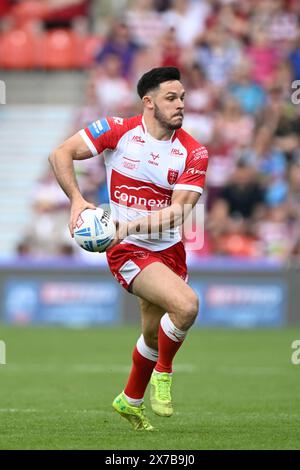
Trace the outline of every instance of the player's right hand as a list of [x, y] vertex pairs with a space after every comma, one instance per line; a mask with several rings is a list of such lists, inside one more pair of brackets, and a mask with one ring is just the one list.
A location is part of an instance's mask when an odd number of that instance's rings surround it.
[[122, 240], [128, 236], [128, 227], [127, 223], [119, 223], [118, 221], [114, 221], [114, 222], [116, 226], [116, 233], [114, 238], [110, 244], [107, 248], [106, 251], [108, 251], [112, 248], [117, 244], [121, 242]]
[[80, 215], [83, 210], [88, 209], [97, 209], [97, 208], [94, 204], [90, 203], [83, 198], [81, 197], [76, 199], [72, 200], [69, 226], [70, 233], [73, 239], [74, 235], [74, 230], [76, 227], [77, 222]]

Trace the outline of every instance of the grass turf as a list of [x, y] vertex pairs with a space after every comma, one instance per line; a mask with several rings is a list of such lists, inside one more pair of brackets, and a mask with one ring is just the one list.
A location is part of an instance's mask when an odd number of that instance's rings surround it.
[[0, 339], [5, 341], [7, 350], [7, 365], [0, 365], [0, 449], [147, 449], [156, 450], [247, 449], [300, 449], [300, 408], [299, 404], [300, 366], [291, 364], [291, 341], [300, 338], [300, 329], [260, 330], [238, 330], [192, 329], [185, 343], [177, 355], [174, 369], [173, 398], [176, 413], [170, 418], [159, 418], [151, 412], [147, 392], [146, 405], [151, 422], [159, 430], [154, 433], [138, 433], [131, 430], [129, 423], [117, 415], [111, 407], [112, 400], [124, 387], [129, 370], [131, 352], [139, 332], [138, 327], [126, 327], [78, 330], [34, 327], [20, 328], [0, 325]]

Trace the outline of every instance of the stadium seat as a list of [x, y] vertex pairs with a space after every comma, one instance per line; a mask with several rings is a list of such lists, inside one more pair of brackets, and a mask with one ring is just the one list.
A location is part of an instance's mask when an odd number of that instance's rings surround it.
[[80, 54], [79, 65], [85, 68], [86, 67], [91, 67], [94, 63], [95, 62], [94, 58], [97, 51], [103, 43], [103, 38], [99, 36], [91, 36], [84, 38], [81, 51], [80, 49]]
[[78, 42], [78, 37], [73, 32], [62, 29], [58, 29], [46, 33], [43, 42], [43, 66], [48, 69], [68, 69], [77, 67]]
[[20, 29], [16, 29], [6, 33], [2, 35], [1, 40], [1, 48], [0, 65], [2, 68], [13, 69], [27, 69], [32, 68], [35, 64], [35, 38], [30, 34], [24, 30]]

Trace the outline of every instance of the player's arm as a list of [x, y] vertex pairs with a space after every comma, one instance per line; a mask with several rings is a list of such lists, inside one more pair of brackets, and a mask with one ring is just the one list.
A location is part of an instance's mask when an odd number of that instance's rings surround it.
[[147, 216], [129, 222], [128, 227], [128, 231], [129, 235], [133, 233], [150, 234], [151, 232], [156, 233], [161, 233], [167, 229], [177, 227], [181, 225], [190, 213], [200, 197], [200, 194], [196, 192], [187, 190], [175, 190], [173, 193], [171, 204], [170, 206], [161, 210], [154, 212]]
[[170, 206], [161, 210], [157, 211], [124, 224], [120, 224], [115, 239], [108, 248], [111, 248], [125, 238], [126, 236], [134, 234], [142, 234], [161, 233], [165, 230], [180, 226], [189, 215], [199, 199], [200, 193], [195, 191], [185, 190], [175, 190], [173, 193], [171, 204]]
[[87, 159], [100, 154], [107, 149], [114, 149], [121, 137], [127, 129], [123, 118], [114, 117], [116, 118], [103, 118], [92, 123], [87, 127], [68, 139], [52, 153], [49, 159], [58, 182], [71, 201], [71, 213], [69, 226], [72, 237], [79, 216], [82, 211], [87, 208], [96, 208], [94, 204], [87, 202], [80, 193], [79, 187], [76, 179], [73, 161]]
[[75, 174], [74, 164], [74, 160], [83, 160], [93, 157], [93, 154], [81, 136], [77, 133], [68, 139], [55, 149], [49, 157], [49, 161], [59, 184], [71, 201], [71, 211], [69, 227], [72, 236], [79, 216], [82, 211], [87, 208], [96, 209], [95, 205], [90, 203], [84, 199], [80, 191]]

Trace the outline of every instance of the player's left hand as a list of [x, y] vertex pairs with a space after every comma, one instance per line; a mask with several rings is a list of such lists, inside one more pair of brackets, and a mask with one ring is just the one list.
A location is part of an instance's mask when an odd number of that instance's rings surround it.
[[123, 240], [125, 238], [128, 236], [128, 227], [126, 223], [123, 223], [115, 222], [116, 226], [116, 233], [114, 238], [106, 250], [107, 251], [108, 251]]

